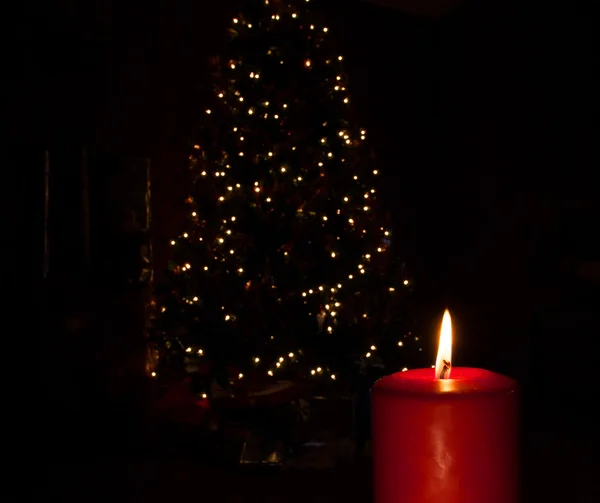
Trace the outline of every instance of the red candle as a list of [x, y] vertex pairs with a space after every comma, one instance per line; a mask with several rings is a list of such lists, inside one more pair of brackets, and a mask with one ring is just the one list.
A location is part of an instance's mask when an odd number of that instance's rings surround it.
[[449, 313], [445, 312], [443, 320], [436, 368], [411, 370], [384, 377], [375, 384], [371, 393], [374, 478], [374, 503], [516, 503], [518, 499], [518, 406], [517, 383], [508, 377], [477, 368], [451, 368], [451, 325]]

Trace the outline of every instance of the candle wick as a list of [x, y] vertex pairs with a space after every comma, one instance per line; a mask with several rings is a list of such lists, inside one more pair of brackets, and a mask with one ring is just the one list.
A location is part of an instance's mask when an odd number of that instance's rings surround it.
[[451, 365], [451, 363], [447, 360], [443, 359], [445, 360], [442, 360], [443, 366], [442, 370], [440, 374], [440, 379], [446, 379], [446, 375], [450, 369]]

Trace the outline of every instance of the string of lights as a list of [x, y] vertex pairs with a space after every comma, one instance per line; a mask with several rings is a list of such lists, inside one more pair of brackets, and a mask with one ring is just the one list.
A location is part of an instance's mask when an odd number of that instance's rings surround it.
[[[327, 338], [351, 324], [359, 325], [377, 314], [368, 302], [355, 302], [356, 295], [381, 282], [383, 264], [388, 264], [392, 231], [389, 225], [381, 225], [376, 185], [379, 173], [366, 154], [367, 129], [352, 126], [347, 74], [343, 70], [344, 55], [329, 53], [329, 27], [308, 9], [309, 1], [286, 4], [265, 0], [262, 8], [254, 7], [232, 19], [230, 27], [232, 53], [220, 61], [214, 88], [214, 104], [204, 110], [204, 130], [219, 132], [193, 145], [189, 160], [194, 187], [187, 200], [188, 228], [170, 241], [174, 257], [173, 274], [183, 287], [176, 289], [177, 302], [161, 307], [161, 313], [188, 308], [206, 311], [206, 304], [221, 301], [219, 319], [224, 331], [245, 323], [248, 311], [240, 299], [258, 296], [258, 291], [268, 291], [278, 305], [291, 303], [303, 307], [304, 316], [316, 321], [315, 328]], [[258, 353], [247, 356], [247, 364], [272, 376], [305, 357], [304, 349], [295, 345], [270, 358]], [[339, 371], [327, 364], [316, 362], [306, 370], [309, 376], [337, 379]], [[210, 357], [208, 349], [202, 344], [184, 345], [186, 354], [199, 358]], [[247, 245], [254, 230], [269, 235], [261, 243], [264, 260], [257, 260], [258, 245]], [[405, 277], [385, 288], [389, 296], [412, 286], [410, 278]], [[361, 358], [372, 359], [380, 349], [366, 337]], [[318, 265], [318, 274], [297, 273], [309, 255]], [[395, 345], [400, 352], [408, 339], [419, 340], [407, 332]], [[285, 334], [267, 333], [267, 342], [281, 337], [285, 342]], [[252, 228], [248, 214], [258, 215], [261, 221]], [[211, 290], [206, 286], [217, 282], [228, 285]]]

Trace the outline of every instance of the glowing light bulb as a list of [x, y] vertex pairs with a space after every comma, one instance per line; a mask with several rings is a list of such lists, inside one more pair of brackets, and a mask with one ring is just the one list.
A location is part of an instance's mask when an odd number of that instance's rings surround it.
[[308, 67], [312, 66], [311, 65], [311, 61], [310, 60], [306, 60], [305, 62], [305, 66]]
[[173, 240], [171, 240], [170, 244], [173, 246], [177, 243]]
[[209, 109], [207, 109], [206, 112], [206, 114], [211, 114], [211, 110]]

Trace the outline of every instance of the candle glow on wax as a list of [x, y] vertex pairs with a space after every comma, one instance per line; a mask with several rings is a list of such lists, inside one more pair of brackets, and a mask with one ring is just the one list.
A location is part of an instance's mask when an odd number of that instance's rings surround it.
[[451, 371], [452, 345], [452, 326], [450, 312], [446, 309], [444, 313], [440, 333], [438, 350], [435, 367], [435, 379], [449, 379]]
[[371, 412], [374, 503], [519, 503], [519, 409], [518, 384], [512, 378], [480, 368], [454, 367], [450, 378], [452, 339], [451, 317], [447, 309], [443, 316], [435, 368], [426, 368], [405, 370], [383, 377], [374, 384], [371, 391]]

